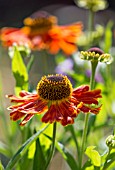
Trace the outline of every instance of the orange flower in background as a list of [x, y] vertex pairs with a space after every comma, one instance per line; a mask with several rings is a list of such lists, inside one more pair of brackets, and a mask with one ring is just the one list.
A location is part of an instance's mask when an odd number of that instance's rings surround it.
[[2, 43], [2, 45], [7, 47], [12, 46], [13, 43], [17, 43], [19, 45], [28, 44], [29, 47], [33, 50], [40, 50], [45, 48], [41, 35], [43, 35], [47, 33], [53, 26], [57, 24], [57, 17], [51, 15], [45, 11], [40, 11], [33, 13], [31, 16], [24, 19], [24, 27], [20, 28], [11, 28], [6, 27], [1, 29], [0, 32], [0, 39]]
[[22, 32], [20, 28], [5, 27], [6, 28], [2, 28], [0, 31], [0, 39], [2, 43], [2, 45], [8, 47], [13, 45], [13, 43], [17, 43], [17, 45], [21, 45], [19, 44], [24, 45], [28, 44], [31, 48], [31, 42], [27, 36]]
[[46, 49], [46, 46], [43, 40], [44, 35], [46, 37], [48, 32], [53, 26], [57, 24], [57, 19], [58, 21], [57, 17], [54, 16], [49, 14], [48, 12], [44, 11], [39, 11], [34, 13], [29, 17], [25, 18], [23, 22], [24, 22], [24, 27], [21, 28], [22, 32], [27, 35], [30, 40], [32, 45], [31, 48], [33, 50], [39, 50]]
[[40, 36], [35, 36], [30, 38], [27, 34], [25, 34], [21, 28], [12, 28], [8, 27], [10, 28], [4, 27], [6, 28], [2, 28], [0, 32], [0, 39], [2, 43], [3, 46], [5, 47], [9, 47], [13, 45], [15, 42], [18, 45], [28, 45], [29, 48], [33, 50], [41, 50], [45, 48], [44, 44], [42, 40], [42, 37]]
[[[45, 49], [49, 51], [48, 52], [52, 54], [57, 54], [61, 49], [66, 55], [70, 55], [77, 51], [77, 40], [80, 35], [81, 35], [82, 31], [82, 25], [80, 22], [65, 26], [61, 26], [54, 24], [51, 25], [49, 22], [49, 26], [47, 23], [51, 20], [48, 20], [48, 22], [45, 22], [44, 18], [39, 19], [41, 18], [32, 19], [28, 18], [27, 20], [31, 20], [32, 21], [34, 26], [30, 26], [30, 28], [28, 24], [28, 28], [26, 27], [22, 28], [22, 31], [26, 33], [31, 41], [32, 45], [32, 49], [37, 50]], [[41, 24], [39, 27], [38, 25], [41, 23]], [[44, 25], [46, 24], [47, 26]]]
[[77, 51], [77, 40], [80, 35], [81, 35], [83, 26], [81, 22], [74, 23], [69, 25], [61, 26], [60, 26], [57, 24], [58, 18], [44, 11], [38, 11], [29, 17], [25, 18], [24, 21], [24, 26], [21, 28], [2, 28], [1, 31], [0, 35], [0, 39], [2, 42], [3, 46], [12, 46], [13, 43], [17, 43], [19, 45], [26, 44], [33, 50], [41, 50], [45, 49], [46, 50], [50, 53], [53, 54], [57, 54], [61, 49], [66, 55], [70, 55]]
[[53, 75], [43, 76], [39, 82], [37, 86], [37, 93], [35, 94], [30, 93], [25, 91], [21, 91], [19, 95], [19, 97], [17, 97], [13, 95], [8, 95], [7, 97], [13, 102], [17, 103], [16, 105], [12, 105], [7, 109], [11, 110], [10, 116], [11, 120], [15, 121], [19, 120], [23, 118], [20, 124], [22, 126], [26, 124], [34, 115], [39, 114], [44, 114], [42, 118], [42, 122], [48, 123], [59, 122], [64, 126], [69, 124], [73, 124], [74, 123], [74, 119], [80, 112], [81, 111], [85, 113], [86, 113], [90, 112], [95, 114], [99, 113], [100, 109], [98, 105], [98, 98], [101, 98], [101, 91], [100, 89], [94, 90], [89, 90], [89, 86], [86, 85], [73, 89], [71, 83], [67, 77], [67, 76], [56, 74], [57, 75]]
[[82, 28], [83, 26], [81, 22], [76, 22], [78, 23], [74, 23], [70, 25], [62, 26], [54, 26], [48, 31], [47, 35], [42, 36], [44, 44], [46, 44], [46, 48], [48, 49], [49, 53], [53, 54], [57, 54], [61, 49], [65, 54], [69, 55], [73, 54], [76, 50], [77, 52], [77, 40], [79, 36], [80, 36], [82, 32]]

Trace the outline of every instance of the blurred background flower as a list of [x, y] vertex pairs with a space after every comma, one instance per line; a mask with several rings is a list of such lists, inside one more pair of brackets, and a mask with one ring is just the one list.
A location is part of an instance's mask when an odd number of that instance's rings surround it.
[[90, 10], [95, 12], [101, 10], [103, 10], [107, 8], [108, 4], [106, 0], [95, 0], [97, 1], [93, 0], [77, 0], [75, 1], [79, 7], [82, 7]]
[[65, 59], [63, 62], [61, 62], [56, 66], [55, 71], [56, 73], [61, 74], [66, 74], [73, 71], [73, 67], [74, 63], [72, 59], [70, 58]]

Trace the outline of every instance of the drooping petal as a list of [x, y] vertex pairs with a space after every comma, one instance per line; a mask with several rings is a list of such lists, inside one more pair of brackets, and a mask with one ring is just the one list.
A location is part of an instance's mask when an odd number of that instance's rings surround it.
[[23, 119], [19, 125], [22, 126], [24, 126], [29, 120], [30, 122], [30, 118], [31, 120], [34, 115], [35, 114], [33, 114], [27, 114], [24, 119]]
[[21, 118], [25, 116], [25, 114], [17, 111], [12, 111], [10, 114], [10, 119], [14, 121], [20, 120]]
[[31, 93], [24, 90], [22, 90], [19, 94], [19, 96], [23, 97], [29, 95], [31, 95]]
[[79, 86], [79, 87], [74, 89], [73, 92], [72, 96], [73, 95], [74, 97], [74, 94], [81, 93], [82, 92], [89, 91], [89, 86], [87, 85], [81, 85], [83, 86]]
[[71, 103], [64, 101], [66, 102], [62, 102], [59, 106], [60, 109], [62, 114], [63, 114], [64, 117], [65, 115], [68, 116], [72, 117], [76, 117], [78, 112], [77, 109], [73, 103]]
[[58, 106], [54, 105], [51, 105], [49, 109], [44, 115], [42, 118], [42, 122], [49, 123], [47, 122], [52, 123], [58, 121], [60, 121], [62, 119], [62, 115], [60, 113], [58, 109]]
[[80, 102], [84, 102], [86, 104], [98, 104], [98, 100], [97, 99], [102, 97], [101, 94], [101, 90], [100, 89], [92, 90], [89, 91], [89, 87], [87, 85], [85, 86], [81, 87], [83, 86], [81, 86], [78, 88], [74, 90], [72, 95], [76, 100]]
[[68, 125], [69, 124], [73, 124], [74, 123], [74, 119], [73, 118], [68, 116], [69, 117], [65, 117], [65, 118], [61, 120], [61, 124], [64, 126]]
[[61, 119], [61, 123], [64, 127], [65, 126], [69, 124], [73, 124], [74, 123], [74, 119], [77, 115], [78, 111], [77, 113], [75, 108], [74, 110], [71, 106], [71, 109], [70, 107], [66, 107], [66, 103], [62, 103], [59, 107], [59, 109], [62, 115], [63, 115], [63, 119]]
[[23, 116], [24, 118], [24, 119], [20, 125], [25, 125], [35, 114], [39, 114], [44, 113], [44, 111], [48, 109], [47, 104], [47, 102], [41, 100], [37, 94], [33, 94], [25, 91], [21, 91], [19, 95], [21, 96], [17, 97], [12, 95], [10, 95], [6, 97], [10, 98], [11, 102], [15, 102], [16, 104], [17, 105], [13, 105], [8, 108], [10, 110], [11, 110], [10, 116], [11, 120], [16, 121], [22, 118]]
[[79, 110], [85, 113], [89, 113], [98, 114], [101, 108], [101, 106], [95, 108], [84, 105], [80, 108], [79, 109]]
[[68, 103], [68, 104], [65, 102], [63, 102], [60, 104], [51, 105], [49, 109], [44, 115], [42, 118], [42, 122], [48, 123], [59, 122], [64, 126], [69, 125], [67, 124], [72, 124], [74, 121], [74, 119], [77, 115], [77, 111], [75, 107], [71, 107], [73, 106]]
[[[73, 90], [73, 93], [71, 98], [71, 102], [73, 102], [77, 108], [79, 112], [81, 111], [85, 113], [89, 113], [90, 112], [95, 114], [99, 113], [99, 112], [101, 108], [101, 106], [98, 106], [98, 98], [99, 98], [103, 97], [101, 95], [101, 90], [99, 89], [93, 90], [89, 90], [89, 86], [85, 85], [83, 86], [81, 86]], [[94, 106], [95, 105], [97, 106]]]
[[12, 95], [7, 95], [5, 96], [11, 100], [11, 102], [21, 103], [26, 102], [30, 100], [33, 101], [33, 100], [37, 100], [39, 96], [37, 94], [33, 94], [25, 91], [24, 90], [19, 93], [19, 97]]

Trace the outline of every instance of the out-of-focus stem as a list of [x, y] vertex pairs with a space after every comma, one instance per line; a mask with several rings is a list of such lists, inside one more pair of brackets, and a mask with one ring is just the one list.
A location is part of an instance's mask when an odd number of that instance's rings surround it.
[[[85, 123], [83, 132], [82, 141], [81, 147], [80, 158], [79, 169], [81, 170], [82, 166], [83, 157], [84, 151], [86, 140], [87, 133], [88, 127], [89, 114], [87, 113], [85, 116]], [[92, 72], [90, 80], [90, 88], [91, 90], [94, 89], [95, 79], [95, 73], [98, 62], [91, 62], [91, 70]]]

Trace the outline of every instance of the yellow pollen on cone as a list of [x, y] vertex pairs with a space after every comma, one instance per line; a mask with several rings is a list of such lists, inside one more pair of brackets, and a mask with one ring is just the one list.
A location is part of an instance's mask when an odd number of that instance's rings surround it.
[[59, 101], [68, 99], [71, 95], [72, 91], [72, 85], [70, 81], [67, 77], [68, 76], [66, 76], [59, 74], [55, 74], [57, 75], [53, 75], [43, 76], [37, 86], [37, 91], [40, 97], [45, 100], [50, 101]]

